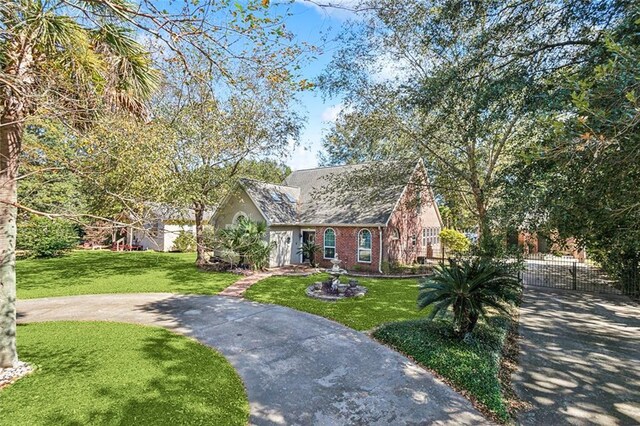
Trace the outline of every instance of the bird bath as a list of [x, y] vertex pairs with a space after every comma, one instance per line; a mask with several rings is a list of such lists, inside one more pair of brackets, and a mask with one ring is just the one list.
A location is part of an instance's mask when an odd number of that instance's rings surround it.
[[306, 294], [310, 297], [328, 301], [336, 301], [344, 298], [353, 297], [360, 297], [365, 295], [368, 289], [366, 287], [358, 285], [358, 282], [354, 279], [350, 279], [348, 284], [341, 284], [340, 277], [348, 272], [339, 266], [342, 261], [337, 256], [331, 260], [332, 268], [323, 270], [329, 275], [329, 279], [322, 282], [317, 282], [310, 286], [306, 290]]

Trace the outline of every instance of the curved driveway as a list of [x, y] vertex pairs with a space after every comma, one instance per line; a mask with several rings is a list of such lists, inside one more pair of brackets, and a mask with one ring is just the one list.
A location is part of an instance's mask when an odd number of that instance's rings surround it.
[[161, 326], [194, 338], [220, 351], [238, 371], [246, 385], [251, 408], [251, 423], [263, 425], [355, 425], [388, 424], [401, 425], [424, 424], [483, 424], [488, 422], [463, 397], [403, 356], [356, 331], [324, 318], [283, 307], [218, 296], [184, 296], [161, 294], [93, 295], [27, 300], [18, 302], [18, 319], [19, 323], [62, 320], [105, 320]]

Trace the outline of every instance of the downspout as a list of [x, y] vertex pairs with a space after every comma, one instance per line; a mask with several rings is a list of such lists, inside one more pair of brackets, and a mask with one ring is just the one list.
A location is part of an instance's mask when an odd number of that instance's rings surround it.
[[382, 262], [383, 236], [383, 231], [381, 226], [378, 226], [379, 232], [379, 268], [378, 272], [382, 275]]

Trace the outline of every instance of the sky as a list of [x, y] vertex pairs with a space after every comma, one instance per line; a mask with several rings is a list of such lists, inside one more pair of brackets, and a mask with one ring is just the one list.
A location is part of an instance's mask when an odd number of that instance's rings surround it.
[[[337, 47], [333, 39], [340, 33], [342, 26], [347, 19], [353, 18], [352, 12], [340, 9], [323, 8], [312, 3], [301, 0], [290, 6], [291, 15], [286, 21], [287, 28], [293, 33], [298, 41], [304, 41], [316, 46], [320, 46], [322, 51], [313, 61], [303, 66], [302, 71], [303, 77], [313, 82], [330, 61], [332, 53]], [[303, 93], [298, 96], [302, 110], [302, 115], [307, 117], [306, 125], [301, 135], [300, 142], [292, 151], [290, 156], [285, 163], [294, 170], [318, 167], [318, 155], [322, 149], [322, 137], [341, 109], [340, 99], [324, 99], [319, 91], [314, 90]]]

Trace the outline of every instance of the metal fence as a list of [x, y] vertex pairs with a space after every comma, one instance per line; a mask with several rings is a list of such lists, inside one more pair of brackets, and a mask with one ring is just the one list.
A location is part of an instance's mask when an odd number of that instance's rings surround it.
[[569, 256], [563, 257], [540, 254], [529, 256], [525, 260], [526, 265], [522, 278], [525, 285], [560, 289], [612, 294], [623, 294], [621, 283], [617, 280], [610, 277], [595, 263], [589, 260], [580, 261]]

